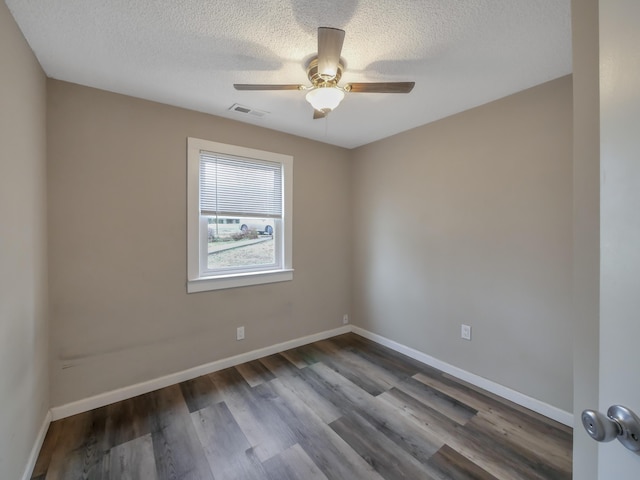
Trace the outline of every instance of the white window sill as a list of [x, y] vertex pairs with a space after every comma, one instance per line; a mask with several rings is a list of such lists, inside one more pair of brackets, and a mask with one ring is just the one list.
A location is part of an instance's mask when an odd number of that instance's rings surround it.
[[279, 282], [290, 281], [293, 279], [293, 269], [284, 269], [284, 270], [256, 272], [210, 277], [206, 277], [187, 281], [187, 293], [194, 293], [214, 290], [234, 288], [255, 285]]

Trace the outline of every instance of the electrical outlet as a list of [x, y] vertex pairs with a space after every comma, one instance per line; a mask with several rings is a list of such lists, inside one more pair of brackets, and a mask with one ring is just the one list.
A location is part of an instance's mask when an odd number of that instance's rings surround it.
[[241, 326], [237, 328], [237, 340], [243, 340], [245, 337], [245, 330], [244, 326]]
[[463, 324], [461, 326], [461, 338], [467, 340], [471, 341], [471, 326]]
[[343, 317], [343, 324], [348, 324], [349, 322], [349, 318], [348, 314], [344, 314]]

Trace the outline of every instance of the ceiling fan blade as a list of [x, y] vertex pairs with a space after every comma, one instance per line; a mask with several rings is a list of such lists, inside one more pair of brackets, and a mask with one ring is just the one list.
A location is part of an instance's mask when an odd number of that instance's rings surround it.
[[314, 109], [314, 113], [313, 118], [314, 120], [317, 119], [325, 118], [329, 112], [329, 111], [318, 110]]
[[327, 79], [331, 79], [336, 76], [345, 35], [344, 31], [339, 29], [324, 27], [318, 27], [318, 72], [320, 76]]
[[304, 89], [304, 86], [299, 84], [234, 84], [234, 89], [244, 91], [257, 90], [300, 90]]
[[345, 89], [350, 92], [359, 93], [410, 93], [416, 82], [381, 82], [379, 83], [351, 83], [345, 86]]

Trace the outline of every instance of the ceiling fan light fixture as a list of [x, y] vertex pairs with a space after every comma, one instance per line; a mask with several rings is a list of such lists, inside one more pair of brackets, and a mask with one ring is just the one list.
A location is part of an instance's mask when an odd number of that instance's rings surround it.
[[310, 90], [306, 95], [306, 99], [313, 107], [316, 111], [330, 111], [336, 108], [344, 98], [345, 92], [338, 87], [332, 86], [334, 87], [316, 87]]

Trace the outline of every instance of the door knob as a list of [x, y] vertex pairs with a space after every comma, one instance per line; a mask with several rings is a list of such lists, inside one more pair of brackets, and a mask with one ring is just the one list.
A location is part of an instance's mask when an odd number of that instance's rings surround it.
[[640, 455], [640, 420], [632, 410], [620, 405], [613, 405], [608, 410], [606, 415], [594, 410], [587, 410], [583, 411], [581, 417], [583, 425], [588, 434], [595, 440], [601, 442], [607, 442], [616, 438], [628, 449]]
[[593, 410], [586, 410], [582, 412], [582, 423], [588, 434], [595, 440], [599, 442], [607, 442], [616, 438], [620, 433], [620, 425], [600, 412]]

